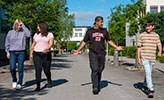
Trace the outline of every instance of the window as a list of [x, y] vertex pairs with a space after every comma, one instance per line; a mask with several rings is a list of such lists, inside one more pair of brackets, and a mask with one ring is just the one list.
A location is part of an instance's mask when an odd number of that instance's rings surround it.
[[75, 37], [78, 37], [78, 33], [75, 33]]
[[82, 31], [82, 29], [75, 29], [75, 31]]
[[158, 11], [158, 6], [150, 6], [150, 13], [157, 13]]
[[82, 37], [82, 33], [79, 33], [79, 37]]
[[164, 6], [161, 6], [160, 9], [160, 11], [164, 11]]

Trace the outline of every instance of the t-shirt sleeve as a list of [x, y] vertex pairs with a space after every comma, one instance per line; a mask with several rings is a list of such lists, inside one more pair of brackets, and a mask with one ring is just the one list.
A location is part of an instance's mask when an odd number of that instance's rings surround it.
[[83, 41], [85, 42], [89, 41], [89, 31], [88, 29], [84, 37]]
[[157, 40], [157, 45], [160, 46], [161, 46], [161, 43], [159, 35], [157, 35], [158, 39]]
[[50, 32], [49, 31], [48, 37], [50, 38], [54, 38], [54, 35]]
[[35, 33], [33, 37], [33, 39], [36, 39], [37, 33]]

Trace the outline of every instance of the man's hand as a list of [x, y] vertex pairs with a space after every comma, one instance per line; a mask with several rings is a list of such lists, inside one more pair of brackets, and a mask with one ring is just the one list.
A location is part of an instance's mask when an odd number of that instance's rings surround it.
[[123, 47], [119, 46], [115, 49], [117, 49], [119, 51], [123, 50]]
[[73, 54], [74, 56], [78, 56], [78, 52], [79, 54], [78, 50], [75, 50]]
[[160, 51], [159, 53], [158, 51], [158, 56], [162, 56]]
[[141, 59], [138, 59], [138, 64], [142, 65], [140, 64], [142, 64]]

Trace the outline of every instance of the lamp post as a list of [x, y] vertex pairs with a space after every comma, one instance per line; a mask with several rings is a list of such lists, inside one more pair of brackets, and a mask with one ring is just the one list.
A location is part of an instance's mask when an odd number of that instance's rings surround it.
[[109, 61], [108, 54], [108, 42], [106, 42], [106, 61]]

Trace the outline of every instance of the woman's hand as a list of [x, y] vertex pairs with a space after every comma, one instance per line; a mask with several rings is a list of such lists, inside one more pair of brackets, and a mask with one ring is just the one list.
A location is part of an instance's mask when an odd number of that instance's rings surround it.
[[46, 47], [43, 51], [43, 53], [45, 53], [49, 52], [49, 49], [47, 48]]
[[10, 53], [7, 53], [7, 57], [9, 60], [10, 56]]

